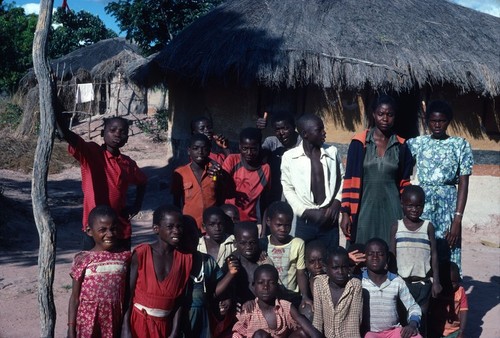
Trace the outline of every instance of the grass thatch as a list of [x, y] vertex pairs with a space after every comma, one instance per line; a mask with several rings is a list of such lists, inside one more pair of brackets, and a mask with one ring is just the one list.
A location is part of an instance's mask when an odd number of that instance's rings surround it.
[[463, 92], [475, 91], [482, 94], [495, 96], [500, 94], [500, 19], [442, 0], [400, 0], [396, 1], [378, 0], [297, 0], [293, 1], [273, 0], [233, 0], [225, 3], [187, 27], [154, 59], [168, 75], [178, 76], [204, 86], [211, 80], [243, 84], [258, 83], [272, 87], [282, 86], [295, 87], [311, 84], [328, 87], [359, 90], [369, 86], [375, 89], [405, 91], [417, 87], [450, 83]]
[[131, 43], [126, 41], [125, 38], [113, 38], [102, 40], [93, 44], [74, 51], [60, 58], [51, 61], [51, 67], [56, 74], [58, 79], [66, 78], [74, 73], [79, 69], [84, 69], [90, 72], [96, 65], [117, 55], [126, 50], [135, 53], [139, 53], [139, 49], [137, 45]]

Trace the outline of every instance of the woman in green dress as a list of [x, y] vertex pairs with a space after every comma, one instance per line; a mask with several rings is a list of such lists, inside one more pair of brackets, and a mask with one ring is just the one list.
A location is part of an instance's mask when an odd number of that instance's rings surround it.
[[400, 192], [403, 187], [408, 185], [412, 169], [412, 159], [404, 139], [394, 133], [393, 128], [396, 115], [396, 105], [393, 98], [383, 95], [376, 100], [373, 107], [373, 127], [354, 136], [348, 151], [346, 169], [342, 194], [342, 215], [341, 228], [344, 233], [351, 243], [364, 243], [371, 238], [378, 237], [390, 244], [390, 232], [392, 224], [402, 217], [402, 212], [400, 202]]

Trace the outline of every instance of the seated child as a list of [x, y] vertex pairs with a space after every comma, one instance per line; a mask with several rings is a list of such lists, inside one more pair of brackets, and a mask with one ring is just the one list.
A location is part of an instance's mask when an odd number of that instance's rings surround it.
[[[416, 185], [411, 185], [404, 188], [401, 198], [401, 201], [404, 217], [392, 226], [391, 241], [391, 250], [397, 258], [397, 269], [399, 276], [403, 278], [412, 296], [421, 308], [423, 315], [420, 331], [425, 337], [426, 333], [426, 322], [430, 294], [434, 298], [438, 296], [442, 288], [440, 284], [438, 259], [434, 229], [433, 225], [428, 220], [424, 221], [419, 217], [422, 215], [425, 202], [425, 194], [422, 188]], [[432, 269], [432, 283], [430, 278]]]
[[234, 242], [234, 235], [228, 236], [224, 231], [227, 217], [221, 209], [217, 207], [209, 207], [203, 213], [203, 228], [205, 235], [200, 238], [198, 243], [197, 250], [202, 253], [206, 253], [216, 260], [217, 264], [222, 267], [227, 257], [231, 255], [232, 252], [236, 250]]
[[311, 300], [305, 266], [305, 245], [303, 240], [290, 235], [291, 226], [293, 218], [293, 211], [288, 203], [280, 201], [275, 201], [270, 205], [266, 211], [267, 216], [266, 223], [270, 230], [271, 234], [261, 240], [261, 248], [266, 251], [269, 257], [278, 271], [281, 282], [285, 290], [285, 294], [281, 295], [283, 299], [290, 301], [295, 307], [300, 308], [313, 305]]
[[348, 253], [345, 249], [339, 246], [330, 252], [326, 261], [326, 270], [327, 274], [318, 276], [314, 282], [314, 313], [313, 326], [327, 337], [332, 338], [341, 338], [348, 337], [350, 338], [361, 337], [360, 330], [363, 302], [362, 295], [362, 285], [359, 279], [349, 277], [350, 270]]
[[228, 146], [228, 140], [221, 134], [213, 134], [213, 124], [211, 119], [203, 116], [195, 119], [191, 121], [191, 131], [192, 135], [198, 134], [202, 134], [206, 136], [212, 144], [211, 145], [211, 150], [209, 156], [212, 160], [222, 165], [226, 157], [230, 154], [230, 150]]
[[221, 169], [220, 165], [214, 161], [211, 161], [208, 156], [210, 152], [210, 142], [206, 136], [202, 134], [196, 134], [191, 137], [188, 151], [191, 161], [189, 164], [178, 168], [173, 173], [171, 189], [173, 197], [173, 204], [183, 209], [183, 214], [191, 216], [195, 219], [199, 229], [202, 231], [202, 220], [203, 212], [206, 208], [217, 205], [220, 202], [218, 196], [220, 195], [217, 178], [217, 174]]
[[130, 293], [130, 304], [124, 318], [122, 337], [163, 337], [174, 336], [178, 333], [180, 316], [182, 309], [179, 303], [189, 278], [192, 267], [192, 255], [180, 252], [176, 249], [182, 239], [184, 226], [182, 213], [177, 207], [167, 205], [157, 208], [153, 214], [153, 232], [158, 236], [159, 240], [151, 244], [141, 244], [134, 249], [131, 262], [129, 287]]
[[[421, 338], [422, 336], [418, 333], [421, 317], [421, 309], [411, 295], [403, 279], [387, 270], [389, 248], [386, 242], [379, 238], [373, 238], [368, 240], [365, 246], [366, 264], [367, 270], [363, 272], [362, 281], [364, 299], [363, 320], [363, 327], [368, 331], [364, 337], [371, 338], [401, 337], [405, 338], [415, 336]], [[397, 309], [397, 299], [399, 298], [405, 307], [408, 313], [408, 325], [402, 328], [400, 324]]]
[[238, 315], [238, 321], [233, 328], [233, 338], [260, 337], [289, 337], [300, 336], [302, 329], [310, 337], [321, 337], [321, 334], [303, 317], [298, 312], [290, 302], [278, 298], [279, 289], [278, 276], [278, 272], [272, 265], [264, 264], [255, 269], [253, 276], [253, 286], [256, 297], [253, 301], [255, 303], [251, 312], [243, 312]]
[[[115, 210], [119, 220], [118, 236], [123, 247], [130, 250], [132, 226], [129, 220], [140, 211], [145, 193], [147, 178], [134, 161], [129, 157], [121, 153], [120, 149], [128, 142], [129, 121], [121, 117], [114, 117], [104, 120], [104, 129], [100, 132], [105, 144], [100, 145], [94, 142], [87, 142], [70, 130], [60, 113], [57, 117], [58, 132], [68, 143], [68, 151], [81, 165], [83, 199], [83, 231], [86, 232], [88, 217], [91, 210], [98, 205], [108, 205]], [[135, 201], [132, 206], [127, 207], [127, 192], [129, 185], [137, 185]], [[84, 249], [90, 249], [94, 245], [90, 241], [84, 243]], [[92, 237], [85, 236], [86, 240]]]
[[233, 286], [234, 298], [237, 304], [243, 304], [248, 301], [254, 299], [255, 297], [251, 287], [253, 280], [253, 273], [258, 266], [264, 264], [273, 264], [271, 260], [266, 255], [262, 255], [263, 252], [259, 246], [257, 225], [253, 222], [241, 222], [235, 225], [235, 242], [237, 250], [230, 255], [223, 266], [223, 271], [229, 271], [228, 264], [228, 260], [238, 259], [241, 267], [232, 282]]
[[235, 205], [238, 209], [240, 215], [241, 221], [258, 221], [257, 208], [257, 203], [261, 201], [260, 210], [265, 210], [265, 204], [266, 198], [262, 195], [270, 189], [270, 168], [268, 164], [262, 164], [260, 157], [260, 149], [262, 136], [260, 130], [255, 128], [246, 128], [241, 131], [240, 136], [240, 154], [232, 154], [227, 157], [222, 167], [227, 175], [227, 183], [226, 202]]
[[92, 337], [94, 332], [99, 332], [102, 337], [115, 337], [119, 336], [121, 329], [128, 268], [131, 255], [130, 251], [120, 250], [117, 233], [118, 233], [119, 222], [116, 214], [110, 206], [96, 206], [89, 214], [88, 218], [87, 235], [93, 238], [95, 245], [90, 251], [82, 251], [75, 256], [71, 270], [72, 284], [72, 292], [70, 298], [68, 310], [68, 337]]
[[460, 271], [458, 265], [453, 262], [444, 262], [440, 267], [441, 282], [443, 287], [442, 291], [436, 299], [432, 299], [429, 314], [429, 337], [461, 338], [465, 337], [465, 331], [468, 309], [467, 296], [464, 289], [460, 284]]
[[239, 269], [239, 262], [236, 260], [230, 262], [229, 267], [229, 272], [224, 276], [217, 262], [210, 256], [196, 250], [199, 238], [195, 235], [197, 230], [194, 220], [190, 222], [187, 217], [184, 222], [185, 235], [182, 241], [183, 243], [182, 248], [185, 252], [192, 253], [193, 257], [192, 269], [183, 300], [183, 308], [184, 312], [181, 318], [181, 332], [184, 337], [188, 338], [193, 337], [208, 338], [212, 337], [213, 328], [211, 326], [212, 318], [212, 314], [211, 310], [212, 304], [218, 303], [220, 297], [229, 286], [232, 279]]

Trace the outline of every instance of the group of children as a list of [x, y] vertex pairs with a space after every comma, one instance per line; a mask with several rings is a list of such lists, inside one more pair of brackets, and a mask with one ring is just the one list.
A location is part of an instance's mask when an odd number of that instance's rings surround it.
[[[433, 225], [421, 219], [425, 196], [420, 186], [407, 186], [401, 196], [404, 218], [393, 226], [391, 244], [379, 238], [370, 239], [364, 246], [326, 248], [324, 241], [314, 239], [307, 242], [292, 235], [294, 211], [287, 202], [270, 198], [272, 168], [262, 160], [260, 131], [255, 128], [244, 129], [240, 135], [239, 154], [229, 154], [227, 140], [221, 135], [214, 135], [210, 119], [203, 118], [193, 121], [189, 150], [190, 163], [176, 169], [172, 178], [173, 205], [161, 206], [154, 211], [152, 229], [157, 236], [157, 242], [140, 244], [130, 251], [130, 217], [140, 209], [145, 189], [146, 177], [131, 159], [121, 154], [119, 150], [128, 140], [128, 122], [122, 118], [111, 118], [104, 123], [104, 145], [84, 141], [59, 123], [59, 132], [69, 143], [70, 152], [81, 162], [84, 197], [84, 230], [89, 240], [83, 251], [76, 255], [71, 272], [73, 286], [68, 309], [68, 337], [395, 337], [430, 336], [463, 337], [467, 308], [465, 292], [458, 284], [460, 275], [454, 264], [438, 265]], [[130, 209], [125, 206], [128, 184], [138, 184], [136, 201]], [[281, 132], [281, 144], [297, 143], [297, 137]]]

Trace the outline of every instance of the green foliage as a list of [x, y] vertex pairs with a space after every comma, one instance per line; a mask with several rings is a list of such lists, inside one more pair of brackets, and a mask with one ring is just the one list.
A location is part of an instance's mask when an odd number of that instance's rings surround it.
[[22, 108], [17, 105], [7, 101], [0, 101], [0, 129], [8, 128], [13, 130], [18, 126], [21, 121], [22, 117]]
[[119, 24], [120, 30], [126, 32], [127, 39], [132, 39], [139, 44], [146, 54], [152, 54], [160, 50], [178, 33], [192, 22], [212, 9], [224, 0], [173, 0], [169, 1], [147, 0], [119, 0], [110, 2], [105, 9], [107, 13], [115, 17]]
[[153, 118], [142, 120], [137, 122], [139, 129], [146, 134], [151, 135], [154, 142], [161, 142], [165, 140], [165, 133], [168, 129], [169, 114], [167, 109], [161, 108], [162, 109], [157, 109], [155, 114]]
[[[18, 82], [28, 69], [32, 68], [32, 45], [38, 17], [34, 14], [26, 15], [23, 8], [17, 7], [13, 4], [4, 4], [0, 0], [0, 92], [12, 93], [16, 91]], [[53, 23], [63, 24], [51, 29], [49, 40], [49, 58], [56, 58], [82, 47], [104, 39], [116, 37], [116, 33], [106, 28], [101, 19], [85, 11], [80, 11], [76, 13], [58, 8], [53, 17]]]
[[84, 46], [90, 45], [101, 40], [109, 38], [117, 37], [117, 34], [111, 30], [106, 28], [104, 24], [100, 18], [86, 11], [73, 12], [58, 8], [53, 17], [53, 21], [56, 27], [51, 29], [49, 45], [49, 57], [53, 59], [60, 57]]
[[37, 16], [32, 14], [26, 16], [23, 8], [16, 7], [12, 4], [3, 4], [0, 2], [0, 76], [0, 92], [14, 93], [18, 82], [24, 74], [32, 65], [32, 44], [37, 22]]

